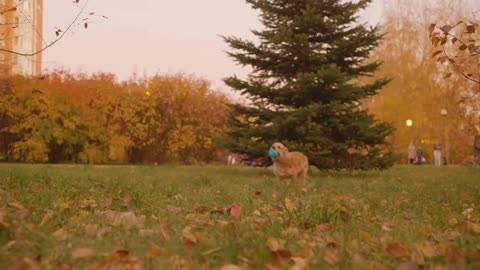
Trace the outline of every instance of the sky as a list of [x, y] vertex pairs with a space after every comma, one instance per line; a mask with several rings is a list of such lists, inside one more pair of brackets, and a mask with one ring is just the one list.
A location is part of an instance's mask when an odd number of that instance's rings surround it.
[[[144, 75], [181, 73], [194, 75], [211, 81], [214, 88], [223, 91], [229, 92], [228, 86], [223, 83], [222, 79], [235, 74], [241, 77], [248, 74], [248, 69], [238, 65], [225, 53], [230, 49], [220, 36], [235, 36], [250, 39], [254, 38], [249, 30], [261, 28], [257, 13], [243, 0], [139, 0], [135, 1], [119, 0], [80, 0], [78, 5], [71, 1], [49, 0], [44, 2], [44, 37], [48, 42], [55, 40], [55, 31], [58, 27], [63, 30], [70, 24], [85, 3], [87, 13], [94, 12], [94, 16], [89, 16], [87, 29], [84, 28], [83, 23], [76, 25], [54, 46], [45, 51], [43, 57], [43, 66], [45, 70], [61, 68], [89, 73], [102, 71], [115, 74], [119, 80], [126, 80], [136, 73], [140, 76]], [[374, 0], [373, 4], [362, 16], [364, 20], [374, 24], [380, 20], [382, 5], [380, 0]]]

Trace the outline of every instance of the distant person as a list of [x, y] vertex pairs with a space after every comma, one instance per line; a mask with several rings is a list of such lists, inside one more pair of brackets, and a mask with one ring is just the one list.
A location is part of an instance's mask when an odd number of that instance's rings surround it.
[[472, 156], [474, 165], [480, 165], [480, 135], [475, 135], [473, 145], [473, 151]]
[[423, 153], [424, 155], [422, 147], [420, 147], [422, 146], [418, 147], [417, 151], [416, 155], [417, 153], [417, 164], [419, 165], [423, 164]]
[[435, 166], [441, 166], [442, 164], [442, 157], [441, 152], [442, 148], [442, 144], [434, 144], [433, 146], [434, 158], [435, 162]]
[[417, 157], [416, 147], [414, 145], [411, 141], [408, 147], [408, 164], [410, 165], [414, 164]]

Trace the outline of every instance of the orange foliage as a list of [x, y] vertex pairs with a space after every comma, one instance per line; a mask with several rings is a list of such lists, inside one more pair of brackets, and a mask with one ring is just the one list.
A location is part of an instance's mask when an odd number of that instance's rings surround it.
[[61, 70], [56, 70], [41, 80], [21, 77], [4, 77], [0, 81], [0, 160], [38, 162], [80, 162], [84, 163], [133, 162], [153, 162], [176, 161], [187, 163], [212, 160], [217, 149], [213, 144], [214, 138], [220, 136], [227, 108], [224, 104], [225, 98], [222, 94], [212, 91], [208, 82], [202, 79], [182, 75], [162, 76], [158, 75], [143, 79], [132, 79], [128, 82], [118, 83], [113, 75], [101, 73], [89, 76], [84, 74], [74, 74]]

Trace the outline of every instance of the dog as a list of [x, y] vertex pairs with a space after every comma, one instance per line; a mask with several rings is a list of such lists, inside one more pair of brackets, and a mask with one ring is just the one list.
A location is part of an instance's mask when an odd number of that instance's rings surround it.
[[309, 164], [307, 156], [300, 152], [289, 152], [288, 148], [281, 143], [277, 142], [271, 144], [270, 151], [275, 150], [278, 155], [272, 156], [271, 154], [271, 158], [273, 162], [273, 172], [279, 182], [283, 178], [290, 178], [292, 183], [297, 184], [305, 185], [308, 176], [308, 172]]

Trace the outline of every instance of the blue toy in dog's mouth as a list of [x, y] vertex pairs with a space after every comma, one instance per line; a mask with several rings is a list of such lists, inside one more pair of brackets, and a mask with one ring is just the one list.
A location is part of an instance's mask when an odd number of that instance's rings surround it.
[[277, 158], [279, 155], [279, 153], [275, 150], [271, 148], [268, 153], [270, 157], [275, 158]]

